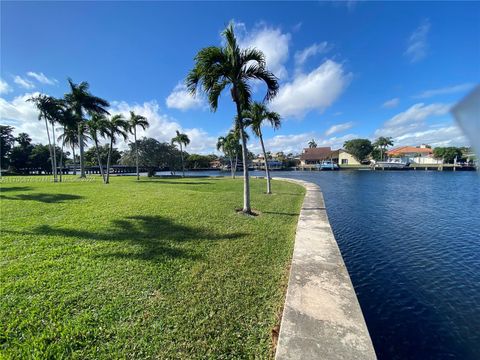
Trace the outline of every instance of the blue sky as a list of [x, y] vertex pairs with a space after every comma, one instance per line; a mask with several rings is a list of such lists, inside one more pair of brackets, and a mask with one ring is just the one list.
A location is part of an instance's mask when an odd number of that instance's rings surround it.
[[[380, 135], [393, 136], [397, 144], [464, 145], [466, 141], [452, 120], [449, 108], [469, 92], [480, 79], [480, 3], [470, 2], [204, 2], [188, 3], [142, 2], [1, 2], [1, 57], [0, 110], [2, 124], [10, 124], [30, 134], [36, 142], [46, 140], [42, 124], [37, 121], [35, 110], [24, 99], [38, 91], [61, 97], [67, 90], [66, 78], [71, 77], [75, 82], [88, 81], [93, 93], [110, 101], [112, 112], [126, 112], [132, 109], [147, 116], [152, 124], [145, 135], [168, 141], [177, 128], [187, 132], [193, 140], [189, 151], [207, 153], [213, 151], [216, 139], [230, 128], [235, 109], [227, 93], [222, 96], [218, 112], [211, 113], [202, 97], [192, 98], [183, 90], [182, 81], [193, 65], [193, 57], [201, 47], [221, 44], [220, 31], [233, 19], [241, 45], [258, 47], [265, 52], [268, 66], [280, 78], [280, 94], [269, 106], [283, 116], [283, 127], [277, 131], [264, 128], [267, 147], [274, 151], [298, 152], [313, 137], [319, 145], [338, 147], [346, 140], [355, 137], [375, 138]], [[264, 87], [257, 85], [255, 96], [260, 100], [264, 94]], [[258, 153], [258, 142], [254, 139], [249, 146]]]

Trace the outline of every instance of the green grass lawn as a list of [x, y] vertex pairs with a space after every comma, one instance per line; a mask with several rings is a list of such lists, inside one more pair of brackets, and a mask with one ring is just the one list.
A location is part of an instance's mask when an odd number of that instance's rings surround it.
[[271, 358], [271, 333], [282, 307], [292, 253], [297, 218], [304, 194], [303, 188], [295, 184], [273, 181], [274, 195], [265, 195], [265, 180], [252, 180], [252, 206], [262, 214], [256, 217], [240, 216], [234, 210], [242, 205], [242, 180], [204, 178], [186, 179], [142, 179], [139, 183], [132, 177], [112, 177], [110, 185], [103, 185], [98, 177], [85, 181], [71, 181], [55, 184], [43, 181], [41, 177], [3, 178], [1, 186], [0, 358], [39, 358], [113, 359], [120, 358], [201, 359]]

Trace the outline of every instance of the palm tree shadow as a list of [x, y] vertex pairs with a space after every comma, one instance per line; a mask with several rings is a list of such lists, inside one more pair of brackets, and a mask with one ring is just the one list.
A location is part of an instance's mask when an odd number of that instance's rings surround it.
[[70, 194], [62, 194], [40, 193], [35, 193], [33, 194], [20, 194], [12, 196], [0, 195], [0, 198], [4, 200], [25, 200], [36, 201], [46, 203], [64, 203], [65, 201], [81, 199], [84, 197], [82, 196]]
[[30, 191], [32, 188], [28, 186], [15, 186], [11, 187], [0, 187], [0, 193], [10, 192], [15, 191]]
[[[95, 255], [99, 257], [111, 257], [157, 261], [179, 257], [196, 259], [200, 256], [194, 253], [195, 246], [190, 251], [178, 245], [194, 242], [220, 241], [240, 238], [246, 234], [240, 233], [221, 234], [175, 223], [168, 219], [158, 216], [131, 216], [112, 221], [111, 227], [106, 230], [97, 232], [75, 229], [56, 228], [49, 225], [42, 225], [34, 229], [30, 234], [35, 235], [56, 236], [89, 241], [123, 242], [134, 246], [125, 246], [123, 250], [117, 252]], [[141, 251], [137, 250], [139, 245]]]

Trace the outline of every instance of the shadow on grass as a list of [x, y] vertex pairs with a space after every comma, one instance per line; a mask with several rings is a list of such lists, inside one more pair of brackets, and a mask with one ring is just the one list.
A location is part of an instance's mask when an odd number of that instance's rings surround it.
[[196, 182], [188, 181], [175, 181], [169, 180], [159, 179], [157, 180], [144, 180], [140, 182], [143, 183], [155, 183], [166, 184], [170, 184], [183, 185], [181, 184], [188, 185], [211, 185], [212, 183], [213, 182], [199, 181], [194, 181]]
[[36, 201], [46, 203], [62, 203], [66, 201], [82, 199], [83, 196], [68, 194], [61, 194], [39, 193], [32, 194], [22, 194], [11, 196], [0, 195], [0, 199], [5, 200], [25, 200]]
[[295, 217], [299, 216], [299, 213], [289, 213], [277, 212], [267, 211], [263, 211], [263, 214], [272, 214], [277, 215], [290, 216]]
[[12, 187], [0, 187], [0, 193], [10, 192], [15, 191], [29, 191], [33, 188], [26, 186], [16, 186]]
[[8, 231], [13, 233], [34, 235], [55, 236], [92, 241], [123, 242], [136, 248], [140, 247], [140, 251], [134, 251], [129, 247], [125, 247], [125, 251], [95, 255], [99, 257], [113, 257], [156, 261], [179, 257], [195, 259], [200, 257], [193, 253], [177, 247], [175, 243], [180, 243], [227, 240], [240, 238], [246, 234], [240, 233], [218, 234], [213, 231], [206, 231], [202, 229], [173, 223], [171, 220], [157, 216], [131, 216], [123, 219], [113, 220], [110, 228], [102, 231], [95, 232], [77, 229], [56, 228], [49, 225], [41, 225], [29, 233]]

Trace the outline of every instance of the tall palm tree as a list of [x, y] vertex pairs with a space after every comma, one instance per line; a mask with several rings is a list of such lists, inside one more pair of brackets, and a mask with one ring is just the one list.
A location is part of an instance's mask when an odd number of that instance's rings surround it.
[[312, 140], [308, 142], [309, 149], [310, 148], [316, 148], [317, 146], [317, 144], [313, 138]]
[[135, 150], [136, 164], [137, 182], [139, 179], [139, 159], [138, 155], [137, 138], [137, 126], [140, 126], [144, 131], [147, 127], [148, 129], [149, 123], [145, 116], [135, 114], [133, 111], [130, 111], [130, 116], [129, 123], [130, 131], [134, 136]]
[[102, 165], [99, 149], [99, 141], [98, 136], [105, 137], [110, 129], [109, 122], [105, 116], [101, 114], [93, 114], [90, 119], [86, 122], [91, 138], [94, 142], [97, 158], [98, 163], [100, 170], [101, 175], [104, 183], [106, 183], [106, 178], [103, 169], [103, 163]]
[[84, 142], [83, 140], [85, 127], [81, 125], [85, 120], [84, 116], [87, 114], [91, 115], [95, 113], [109, 115], [109, 113], [106, 109], [109, 105], [108, 101], [93, 95], [89, 92], [89, 84], [86, 82], [82, 82], [76, 85], [69, 77], [68, 81], [70, 88], [70, 92], [65, 95], [65, 100], [73, 111], [76, 117], [78, 132], [80, 156], [80, 162], [81, 178], [85, 178], [84, 149]]
[[393, 141], [392, 137], [379, 137], [373, 144], [373, 146], [379, 149], [380, 149], [381, 157], [382, 162], [384, 159], [384, 153], [387, 147], [389, 146], [393, 146]]
[[269, 122], [272, 127], [276, 130], [280, 128], [281, 124], [280, 115], [275, 112], [268, 111], [267, 107], [263, 103], [254, 102], [249, 109], [245, 110], [243, 114], [245, 120], [247, 125], [250, 126], [253, 132], [260, 140], [261, 145], [264, 158], [266, 175], [267, 181], [267, 194], [271, 194], [271, 182], [268, 165], [268, 160], [263, 139], [261, 127], [265, 122]]
[[226, 44], [221, 47], [212, 46], [201, 49], [195, 57], [195, 65], [187, 77], [186, 86], [194, 96], [199, 85], [207, 95], [211, 110], [216, 112], [218, 105], [218, 100], [220, 95], [225, 88], [229, 88], [232, 99], [236, 106], [237, 116], [236, 120], [240, 133], [241, 138], [244, 176], [244, 196], [243, 213], [251, 214], [248, 162], [248, 152], [242, 111], [247, 108], [251, 101], [251, 88], [249, 84], [249, 80], [259, 80], [265, 83], [267, 87], [266, 100], [272, 99], [278, 92], [278, 80], [266, 67], [265, 57], [262, 51], [250, 48], [240, 49], [234, 33], [233, 22], [222, 33]]
[[189, 139], [187, 134], [180, 133], [177, 129], [176, 131], [176, 135], [177, 134], [174, 138], [171, 139], [172, 144], [176, 143], [179, 144], [180, 148], [181, 155], [182, 169], [182, 177], [185, 177], [184, 156], [183, 155], [183, 149], [182, 145], [186, 147], [190, 142], [190, 139]]
[[[39, 111], [38, 119], [40, 120], [44, 119], [49, 144], [50, 156], [52, 167], [52, 173], [54, 178], [54, 182], [57, 182], [56, 150], [55, 147], [55, 138], [54, 127], [56, 122], [58, 122], [61, 117], [62, 101], [51, 96], [49, 96], [42, 94], [40, 94], [27, 99], [28, 102], [33, 102]], [[53, 147], [48, 124], [50, 123], [52, 127]]]
[[116, 114], [118, 115], [114, 115], [109, 119], [107, 119], [106, 129], [106, 133], [110, 140], [110, 145], [107, 160], [106, 177], [105, 184], [109, 183], [110, 168], [111, 154], [113, 146], [116, 142], [116, 137], [121, 136], [126, 141], [128, 138], [128, 134], [127, 134], [129, 127], [128, 121], [120, 114]]

